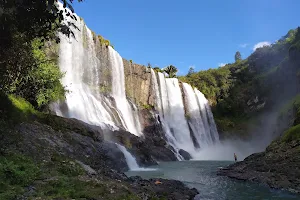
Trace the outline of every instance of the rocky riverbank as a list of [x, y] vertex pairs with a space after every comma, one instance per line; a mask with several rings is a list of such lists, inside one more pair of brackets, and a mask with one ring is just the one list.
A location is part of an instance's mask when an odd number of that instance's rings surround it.
[[300, 141], [294, 141], [290, 143], [284, 144], [279, 141], [275, 141], [269, 146], [265, 152], [259, 153], [254, 154], [246, 158], [244, 161], [238, 162], [226, 168], [221, 169], [218, 173], [218, 175], [226, 176], [237, 179], [242, 180], [246, 180], [258, 182], [265, 184], [273, 188], [282, 189], [288, 190], [292, 192], [300, 193]]
[[[277, 124], [277, 130], [280, 130], [283, 134], [269, 145], [264, 152], [253, 154], [241, 161], [222, 169], [218, 173], [218, 175], [226, 176], [241, 180], [246, 180], [258, 182], [265, 184], [273, 188], [282, 189], [297, 193], [300, 193], [300, 126], [299, 122], [300, 112], [300, 103], [299, 98], [296, 98], [279, 120]], [[289, 124], [290, 128], [281, 125], [283, 124]], [[284, 128], [287, 131], [283, 131]]]
[[[132, 177], [128, 178], [123, 172], [127, 171], [128, 169], [123, 153], [118, 149], [114, 142], [105, 140], [105, 132], [99, 127], [90, 125], [75, 119], [69, 119], [46, 114], [22, 112], [14, 108], [8, 108], [12, 105], [5, 104], [1, 104], [0, 109], [1, 114], [0, 121], [0, 199], [93, 199], [97, 200], [116, 199], [128, 199], [132, 200], [139, 199], [193, 199], [198, 193], [196, 189], [189, 189], [182, 183], [178, 181], [158, 179], [144, 180], [139, 177]], [[131, 151], [137, 155], [140, 162], [145, 166], [156, 163], [156, 159], [164, 159], [164, 151], [172, 153], [169, 149], [162, 150], [165, 144], [162, 144], [160, 148], [161, 153], [156, 156], [155, 151], [147, 151], [154, 141], [159, 143], [159, 139], [153, 138], [151, 142], [146, 144], [145, 140], [134, 137], [128, 141], [132, 146]], [[117, 138], [123, 134], [130, 136], [125, 130], [111, 132]], [[139, 144], [140, 149], [139, 152], [135, 150], [138, 147], [133, 141]]]
[[218, 173], [218, 175], [226, 176], [241, 180], [246, 180], [258, 182], [265, 184], [273, 188], [288, 190], [296, 193], [300, 193], [300, 96], [296, 96], [287, 104], [283, 107], [275, 125], [274, 130], [278, 133], [273, 133], [280, 136], [268, 146], [264, 152], [253, 154], [241, 161], [222, 169]]

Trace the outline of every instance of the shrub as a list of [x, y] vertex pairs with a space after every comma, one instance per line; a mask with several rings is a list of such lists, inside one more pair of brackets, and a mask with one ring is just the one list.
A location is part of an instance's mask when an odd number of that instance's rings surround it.
[[98, 35], [98, 39], [100, 43], [101, 44], [107, 46], [105, 47], [112, 46], [110, 43], [110, 41], [104, 38], [100, 35]]
[[46, 105], [53, 101], [64, 99], [65, 95], [65, 89], [62, 85], [60, 81], [64, 74], [60, 72], [60, 70], [57, 64], [47, 58], [45, 53], [39, 47], [42, 43], [38, 40], [35, 40], [32, 45], [33, 51], [33, 56], [37, 63], [37, 67], [33, 69], [33, 70], [30, 74], [32, 78], [33, 83], [37, 89], [35, 96], [35, 100], [39, 108], [40, 106]]
[[32, 183], [39, 175], [40, 171], [38, 167], [34, 164], [32, 160], [21, 155], [15, 154], [11, 154], [0, 157], [0, 199], [4, 200], [7, 199], [17, 199], [16, 197], [24, 192], [24, 187]]
[[300, 141], [300, 124], [297, 125], [292, 127], [285, 132], [282, 138], [282, 141], [287, 142], [296, 141], [294, 140], [299, 141]]
[[149, 104], [143, 104], [142, 107], [143, 109], [150, 110], [154, 108], [154, 106]]

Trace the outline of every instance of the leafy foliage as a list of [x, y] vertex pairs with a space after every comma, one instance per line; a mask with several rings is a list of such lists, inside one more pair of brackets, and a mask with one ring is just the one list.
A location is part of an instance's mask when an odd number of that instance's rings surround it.
[[97, 36], [100, 43], [101, 44], [106, 46], [106, 47], [110, 46], [113, 47], [110, 42], [110, 41], [104, 38], [100, 35]]
[[[59, 40], [55, 33], [57, 30], [69, 36], [73, 35], [70, 26], [75, 26], [73, 23], [64, 21], [67, 18], [71, 18], [77, 20], [73, 14], [74, 10], [71, 5], [74, 0], [63, 0], [63, 8], [68, 7], [71, 11], [70, 13], [67, 9], [63, 10], [59, 10], [56, 4], [57, 0], [33, 0], [29, 1], [0, 1], [0, 8], [3, 12], [0, 12], [1, 36], [2, 46], [1, 50], [2, 50], [10, 46], [13, 40], [14, 33], [18, 32], [23, 35], [29, 41], [35, 38], [40, 37], [47, 39], [54, 39]], [[65, 12], [66, 16], [63, 16]], [[77, 0], [80, 2], [81, 0]]]
[[73, 13], [74, 11], [71, 4], [74, 0], [63, 0], [63, 8], [67, 7], [71, 10], [65, 9], [59, 10], [57, 4], [57, 0], [35, 0], [31, 1], [0, 1], [0, 29], [1, 33], [0, 60], [1, 67], [0, 72], [0, 91], [9, 94], [15, 94], [24, 98], [29, 101], [37, 108], [42, 108], [51, 101], [59, 99], [64, 96], [64, 88], [60, 85], [59, 80], [62, 76], [54, 62], [47, 59], [45, 53], [40, 49], [46, 43], [44, 41], [59, 42], [57, 31], [61, 32], [68, 36], [74, 36], [71, 27], [78, 28], [69, 19], [77, 20]]
[[165, 69], [164, 67], [164, 72], [166, 72], [167, 73], [169, 78], [175, 78], [176, 76], [176, 72], [177, 74], [178, 70], [175, 66], [171, 65], [167, 66]]
[[61, 85], [60, 80], [63, 76], [54, 60], [50, 60], [46, 55], [44, 49], [41, 49], [42, 42], [38, 39], [34, 39], [31, 44], [25, 44], [21, 46], [17, 45], [18, 48], [12, 48], [11, 51], [16, 50], [16, 53], [10, 52], [8, 53], [15, 54], [22, 52], [19, 56], [20, 59], [15, 59], [11, 63], [9, 57], [5, 60], [10, 63], [7, 65], [8, 70], [0, 74], [2, 78], [2, 86], [1, 90], [5, 93], [10, 94], [15, 94], [26, 99], [27, 100], [38, 108], [41, 108], [49, 103], [49, 102], [64, 98], [65, 90], [63, 86]]
[[154, 67], [153, 69], [154, 71], [163, 73], [163, 70], [158, 67]]

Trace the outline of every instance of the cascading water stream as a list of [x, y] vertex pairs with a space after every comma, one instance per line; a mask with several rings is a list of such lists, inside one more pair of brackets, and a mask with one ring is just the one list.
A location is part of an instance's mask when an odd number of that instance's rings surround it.
[[[166, 135], [167, 143], [176, 151], [174, 152], [173, 152], [176, 156], [178, 160], [183, 160], [182, 156], [178, 153], [179, 150], [176, 143], [176, 140], [172, 134], [169, 127], [168, 126], [165, 121], [162, 108], [162, 101], [161, 92], [160, 92], [158, 83], [157, 79], [156, 74], [152, 68], [151, 70], [151, 75], [152, 81], [153, 91], [155, 94], [155, 100], [156, 104], [155, 106], [159, 113], [160, 118], [160, 122], [165, 132], [165, 137]], [[163, 74], [159, 73], [160, 78], [164, 88], [165, 85], [165, 80], [163, 76]]]
[[136, 160], [132, 154], [128, 151], [127, 150], [125, 147], [117, 143], [115, 143], [120, 150], [124, 155], [125, 159], [129, 169], [131, 170], [129, 171], [154, 171], [157, 169], [153, 168], [143, 168], [139, 167], [139, 166]]
[[182, 98], [182, 94], [180, 89], [178, 79], [174, 78], [165, 78], [162, 73], [158, 73], [159, 81], [160, 91], [162, 106], [162, 112], [160, 112], [163, 117], [165, 121], [166, 136], [172, 139], [176, 140], [173, 142], [177, 149], [183, 149], [189, 152], [194, 152], [194, 146], [191, 138], [190, 133], [187, 122], [185, 118], [184, 107]]
[[66, 72], [62, 80], [63, 85], [70, 91], [66, 95], [65, 103], [67, 107], [67, 111], [59, 109], [57, 106], [55, 112], [59, 115], [71, 118], [76, 118], [91, 124], [98, 125], [104, 127], [108, 124], [116, 128], [116, 127], [111, 116], [102, 103], [103, 99], [101, 95], [90, 88], [96, 88], [98, 85], [98, 80], [100, 76], [98, 68], [98, 59], [95, 52], [95, 46], [91, 32], [84, 24], [82, 20], [73, 21], [81, 31], [74, 29], [73, 30], [75, 38], [71, 37], [69, 38], [64, 35], [60, 34], [60, 36], [59, 65], [62, 72]]
[[210, 135], [205, 129], [202, 117], [201, 116], [201, 112], [200, 108], [198, 104], [198, 100], [195, 93], [193, 89], [189, 84], [185, 83], [182, 84], [182, 85], [185, 98], [185, 103], [186, 107], [185, 107], [189, 125], [196, 140], [196, 141], [200, 148], [204, 148], [207, 146], [212, 144], [212, 140]]
[[216, 126], [211, 109], [209, 105], [208, 101], [205, 97], [200, 91], [195, 88], [194, 90], [197, 97], [201, 113], [201, 114], [204, 124], [205, 129], [207, 133], [205, 134], [209, 134], [211, 138], [213, 143], [219, 143], [219, 135]]
[[122, 58], [113, 48], [109, 47], [109, 52], [112, 70], [112, 96], [114, 97], [116, 104], [117, 109], [120, 111], [124, 120], [124, 127], [126, 127], [128, 131], [138, 136], [142, 135], [142, 133], [138, 117], [136, 112], [133, 111], [133, 109], [130, 105], [126, 98], [125, 88], [124, 67]]
[[116, 143], [116, 144], [118, 147], [122, 152], [123, 153], [126, 160], [128, 166], [131, 171], [140, 169], [139, 165], [137, 163], [135, 158], [129, 153], [125, 147], [121, 145]]

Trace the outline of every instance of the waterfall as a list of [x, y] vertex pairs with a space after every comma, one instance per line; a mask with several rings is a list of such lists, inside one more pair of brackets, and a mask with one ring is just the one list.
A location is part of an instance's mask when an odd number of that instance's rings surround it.
[[98, 65], [99, 61], [96, 56], [95, 45], [91, 31], [89, 30], [81, 20], [74, 21], [74, 23], [82, 31], [74, 30], [75, 38], [71, 37], [69, 38], [62, 34], [60, 34], [60, 39], [61, 39], [59, 51], [59, 64], [61, 71], [65, 73], [65, 75], [62, 80], [62, 84], [70, 91], [66, 95], [65, 103], [67, 107], [67, 111], [63, 110], [57, 106], [54, 111], [59, 115], [71, 118], [76, 118], [91, 124], [102, 126], [106, 126], [108, 124], [116, 128], [109, 110], [103, 103], [105, 100], [97, 89], [95, 90], [98, 86], [99, 77], [101, 76]]
[[[160, 81], [162, 86], [160, 87], [159, 87], [157, 79], [156, 74], [152, 68], [151, 69], [151, 75], [152, 81], [153, 91], [155, 94], [156, 109], [158, 110], [160, 118], [160, 122], [162, 126], [166, 136], [167, 142], [175, 151], [176, 152], [173, 152], [176, 156], [178, 160], [183, 160], [182, 156], [178, 153], [180, 149], [177, 147], [176, 140], [172, 134], [169, 127], [168, 126], [165, 121], [162, 108], [162, 103], [161, 90], [160, 92], [159, 88], [164, 88], [166, 92], [166, 89], [165, 79], [162, 73], [158, 73]], [[167, 101], [167, 98], [164, 98], [164, 100]], [[166, 102], [164, 103], [167, 104]]]
[[137, 170], [141, 169], [140, 168], [137, 163], [135, 158], [129, 153], [125, 147], [121, 145], [116, 143], [116, 144], [118, 147], [123, 153], [126, 160], [128, 166], [131, 171]]
[[[59, 36], [61, 40], [59, 48], [59, 62], [60, 70], [66, 74], [61, 81], [68, 91], [64, 104], [54, 104], [52, 108], [56, 114], [60, 116], [79, 119], [87, 123], [100, 126], [104, 128], [117, 129], [120, 125], [130, 132], [139, 136], [142, 134], [137, 109], [134, 105], [130, 105], [126, 98], [125, 89], [124, 68], [121, 56], [114, 50], [110, 46], [108, 50], [112, 76], [112, 90], [111, 95], [114, 99], [116, 103], [113, 103], [104, 95], [100, 91], [100, 85], [101, 75], [100, 70], [102, 66], [96, 51], [96, 43], [93, 38], [93, 35], [90, 29], [88, 29], [82, 20], [72, 20], [72, 21], [79, 30], [72, 28], [75, 37], [68, 37], [60, 33]], [[57, 4], [61, 7], [61, 3]]]
[[209, 133], [214, 143], [218, 143], [219, 141], [219, 136], [214, 119], [210, 106], [207, 99], [205, 97], [200, 91], [195, 88], [194, 90], [197, 97], [198, 101], [201, 111], [201, 115], [203, 119], [204, 123], [205, 130]]
[[124, 127], [126, 127], [128, 131], [138, 136], [142, 134], [141, 129], [139, 122], [138, 117], [136, 112], [133, 112], [133, 109], [126, 98], [125, 88], [124, 67], [122, 58], [113, 48], [109, 47], [109, 52], [112, 68], [112, 95], [116, 101], [116, 105], [117, 109], [121, 112], [122, 117], [124, 120]]
[[161, 114], [165, 121], [165, 126], [166, 135], [178, 149], [183, 149], [190, 152], [194, 152], [194, 146], [191, 138], [190, 133], [187, 122], [185, 118], [184, 106], [183, 102], [181, 88], [180, 90], [178, 79], [174, 78], [165, 78], [162, 73], [158, 73], [159, 79], [160, 92], [162, 105], [162, 110]]
[[155, 106], [156, 110], [158, 110], [161, 115], [162, 111], [162, 101], [160, 95], [160, 93], [158, 83], [156, 75], [153, 69], [151, 67], [151, 75], [152, 83], [151, 81], [152, 86], [152, 90], [155, 94], [155, 100], [156, 104]]
[[158, 169], [152, 168], [143, 168], [139, 167], [138, 162], [137, 164], [136, 160], [132, 154], [128, 151], [127, 150], [125, 147], [117, 143], [115, 143], [120, 150], [123, 154], [125, 158], [127, 164], [130, 171], [154, 171]]
[[[64, 35], [59, 33], [61, 41], [59, 45], [59, 63], [60, 69], [65, 75], [61, 81], [68, 91], [65, 101], [53, 105], [52, 109], [58, 115], [70, 118], [76, 118], [90, 124], [101, 126], [103, 128], [115, 129], [123, 128], [137, 136], [143, 135], [139, 117], [139, 110], [134, 102], [129, 101], [126, 96], [124, 67], [123, 60], [119, 53], [109, 46], [108, 48], [99, 48], [99, 43], [95, 41], [91, 30], [87, 28], [83, 21], [76, 15], [77, 20], [67, 19], [72, 21], [78, 29], [71, 27], [75, 37], [68, 38]], [[167, 143], [180, 161], [182, 157], [179, 153], [180, 148], [187, 151], [193, 156], [199, 146], [200, 150], [219, 142], [219, 137], [212, 113], [208, 102], [204, 95], [198, 90], [192, 88], [188, 83], [182, 83], [182, 89], [177, 78], [165, 78], [163, 73], [157, 73], [150, 68], [152, 89], [150, 95], [155, 95], [155, 108], [166, 137]], [[135, 160], [125, 147], [119, 147], [124, 154], [131, 169], [138, 168]], [[111, 87], [111, 91], [101, 92], [103, 82]], [[62, 4], [58, 4], [62, 9]], [[107, 81], [107, 77], [112, 77]]]
[[[186, 115], [188, 116], [189, 127], [190, 126], [197, 143], [201, 147], [199, 148], [204, 148], [208, 146], [213, 144], [212, 138], [208, 127], [208, 123], [206, 115], [202, 118], [201, 113], [206, 113], [206, 110], [202, 111], [198, 102], [199, 99], [196, 93], [199, 90], [193, 90], [193, 89], [189, 84], [185, 83], [182, 84], [185, 98], [186, 111]], [[203, 102], [203, 99], [199, 101]], [[206, 126], [203, 125], [205, 124]]]
[[176, 140], [182, 149], [192, 152], [194, 148], [194, 147], [186, 119], [185, 115], [184, 106], [183, 102], [181, 88], [180, 90], [178, 79], [174, 78], [166, 78], [166, 83], [168, 95], [169, 107], [172, 108], [165, 111], [164, 114], [167, 122]]

